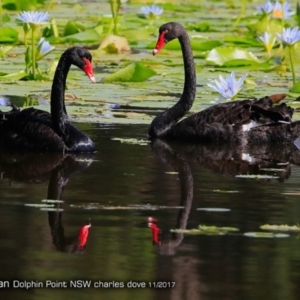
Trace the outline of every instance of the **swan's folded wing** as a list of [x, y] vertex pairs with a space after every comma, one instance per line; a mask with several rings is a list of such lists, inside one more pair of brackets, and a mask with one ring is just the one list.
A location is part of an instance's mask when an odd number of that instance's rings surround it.
[[52, 128], [52, 123], [50, 114], [44, 111], [31, 108], [20, 111], [14, 108], [12, 111], [6, 113], [2, 113], [2, 117], [0, 123], [0, 135], [1, 145], [7, 147], [16, 147], [20, 149], [29, 149], [59, 151], [64, 149], [64, 144], [62, 140]]

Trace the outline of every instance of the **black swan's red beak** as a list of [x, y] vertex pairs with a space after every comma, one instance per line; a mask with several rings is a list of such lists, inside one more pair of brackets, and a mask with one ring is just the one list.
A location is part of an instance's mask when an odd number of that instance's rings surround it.
[[158, 52], [159, 51], [164, 47], [167, 42], [165, 38], [165, 33], [166, 35], [167, 31], [162, 31], [159, 36], [158, 39], [156, 46], [152, 53], [154, 55], [156, 55]]
[[83, 58], [83, 59], [85, 62], [85, 67], [84, 65], [83, 70], [93, 83], [97, 82], [96, 81], [96, 79], [94, 75], [92, 63], [87, 58]]

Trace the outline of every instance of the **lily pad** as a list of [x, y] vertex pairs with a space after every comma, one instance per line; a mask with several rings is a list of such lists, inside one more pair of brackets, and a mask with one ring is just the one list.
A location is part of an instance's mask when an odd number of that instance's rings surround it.
[[99, 49], [103, 50], [108, 53], [119, 53], [128, 52], [130, 51], [130, 47], [126, 38], [120, 36], [112, 35], [107, 35], [102, 41], [99, 47]]
[[290, 225], [272, 225], [266, 224], [259, 227], [264, 230], [282, 231], [290, 231], [299, 232], [300, 230], [300, 226], [298, 225], [288, 226]]
[[140, 139], [130, 138], [126, 139], [122, 138], [111, 138], [111, 140], [120, 141], [122, 143], [132, 144], [143, 145], [147, 145], [151, 142], [148, 140]]
[[232, 61], [235, 62], [233, 65], [234, 65], [238, 62], [235, 61], [240, 60], [244, 64], [260, 63], [259, 59], [252, 53], [246, 50], [237, 48], [227, 47], [219, 47], [210, 51], [207, 56], [206, 61], [209, 64], [221, 66], [225, 65], [227, 62], [227, 64]]
[[202, 211], [213, 212], [228, 212], [232, 209], [222, 208], [212, 208], [206, 207], [208, 208], [197, 208], [198, 211]]
[[49, 199], [42, 199], [41, 202], [50, 203], [64, 203], [64, 201], [62, 200], [57, 200], [53, 199], [55, 200]]
[[61, 208], [59, 208], [44, 207], [39, 209], [42, 211], [55, 212], [62, 212], [65, 210]]
[[256, 179], [277, 179], [280, 177], [278, 176], [265, 175], [255, 174], [250, 174], [244, 175], [240, 174], [242, 175], [238, 175], [234, 176], [237, 178], [241, 178]]
[[[196, 39], [191, 39], [191, 45], [193, 50], [204, 51], [208, 51], [222, 45], [222, 42], [221, 42], [217, 40], [202, 40], [200, 41]], [[175, 40], [171, 40], [173, 41], [167, 43], [164, 47], [164, 49], [169, 50], [181, 50], [181, 46], [178, 40], [177, 39]], [[154, 41], [147, 46], [148, 49], [154, 49], [156, 44]]]
[[114, 73], [107, 76], [102, 79], [102, 82], [106, 83], [117, 82], [140, 82], [144, 81], [153, 76], [157, 73], [152, 69], [143, 65], [144, 64], [137, 62], [135, 62], [130, 64], [126, 67]]
[[88, 203], [90, 204], [77, 205], [79, 204], [73, 205], [75, 204], [70, 205], [70, 207], [77, 208], [81, 208], [91, 210], [89, 209], [104, 210], [151, 210], [170, 209], [182, 209], [185, 207], [181, 206], [170, 206], [150, 205], [137, 205], [119, 206], [103, 205], [96, 203]]
[[33, 204], [27, 203], [23, 205], [30, 207], [43, 208], [53, 208], [54, 206], [54, 204], [48, 204], [44, 203], [40, 204]]
[[179, 233], [192, 234], [197, 235], [195, 234], [204, 235], [224, 235], [230, 232], [235, 232], [239, 231], [239, 229], [232, 227], [223, 227], [211, 226], [199, 225], [199, 228], [197, 229], [171, 229], [171, 232]]
[[300, 93], [300, 81], [296, 82], [294, 86], [290, 89], [290, 92], [296, 93]]
[[252, 38], [248, 36], [247, 37], [235, 36], [225, 36], [224, 39], [227, 42], [232, 43], [238, 45], [244, 45], [256, 47], [262, 47], [262, 43], [260, 42], [256, 39]]
[[74, 35], [75, 34], [81, 32], [85, 30], [85, 27], [80, 23], [76, 22], [72, 20], [69, 20], [65, 26], [63, 35], [66, 36]]
[[244, 233], [244, 236], [256, 238], [286, 238], [290, 236], [289, 234], [284, 234], [280, 233], [278, 234], [270, 232], [246, 232], [248, 233]]
[[98, 42], [100, 39], [100, 35], [103, 29], [102, 25], [92, 29], [85, 30], [87, 31], [80, 32], [67, 36], [64, 38], [63, 39], [64, 42], [86, 42], [84, 43], [93, 42]]
[[14, 43], [18, 41], [18, 33], [15, 29], [8, 27], [2, 27], [4, 28], [0, 28], [0, 42], [3, 43]]

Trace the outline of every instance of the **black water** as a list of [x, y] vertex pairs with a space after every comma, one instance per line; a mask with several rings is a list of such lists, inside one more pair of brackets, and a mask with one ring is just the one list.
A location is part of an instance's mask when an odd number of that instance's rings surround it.
[[[299, 185], [300, 173], [300, 155], [297, 149], [285, 147], [246, 149], [257, 158], [249, 163], [238, 149], [176, 145], [157, 141], [151, 146], [121, 143], [110, 138], [145, 138], [146, 126], [94, 126], [90, 128], [86, 126], [81, 126], [97, 144], [98, 151], [94, 156], [30, 155], [18, 154], [0, 155], [1, 176], [0, 187], [0, 235], [1, 239], [0, 284], [9, 281], [10, 289], [0, 289], [1, 299], [199, 299], [299, 299], [300, 265], [299, 239], [296, 232], [285, 238], [247, 238], [243, 233], [261, 231], [260, 226], [264, 224], [298, 224], [300, 217]], [[170, 233], [170, 229], [181, 228], [196, 228], [201, 225], [237, 227], [240, 232], [226, 235], [187, 235]], [[63, 204], [54, 204], [63, 211], [43, 211], [36, 207], [24, 206], [29, 203], [40, 204], [47, 198], [64, 200]], [[235, 174], [253, 174], [276, 175], [279, 179], [238, 179]], [[155, 217], [154, 227], [160, 228], [160, 233], [153, 243], [151, 230], [148, 226], [148, 217]], [[91, 288], [70, 288], [71, 282], [77, 280], [91, 280]], [[79, 239], [78, 230], [91, 222], [87, 240]], [[42, 284], [44, 288], [13, 288], [13, 280], [16, 286], [33, 281], [35, 285]], [[148, 286], [145, 288], [126, 288], [130, 281]], [[226, 208], [227, 212], [202, 211], [198, 208]], [[114, 285], [114, 288], [95, 288], [100, 285]], [[45, 288], [46, 284], [62, 288]], [[101, 204], [115, 209], [102, 209]], [[175, 284], [174, 288], [159, 288]], [[155, 288], [153, 282], [162, 281]]]

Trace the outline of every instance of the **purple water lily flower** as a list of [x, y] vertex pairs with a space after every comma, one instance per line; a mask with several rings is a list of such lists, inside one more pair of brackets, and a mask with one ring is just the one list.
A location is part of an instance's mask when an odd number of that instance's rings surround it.
[[244, 74], [240, 79], [236, 80], [235, 76], [235, 72], [234, 71], [229, 75], [228, 75], [224, 78], [220, 75], [218, 80], [214, 80], [212, 81], [216, 84], [215, 85], [211, 84], [207, 84], [208, 87], [217, 92], [225, 99], [233, 99], [238, 93], [241, 89], [244, 81], [248, 74]]

